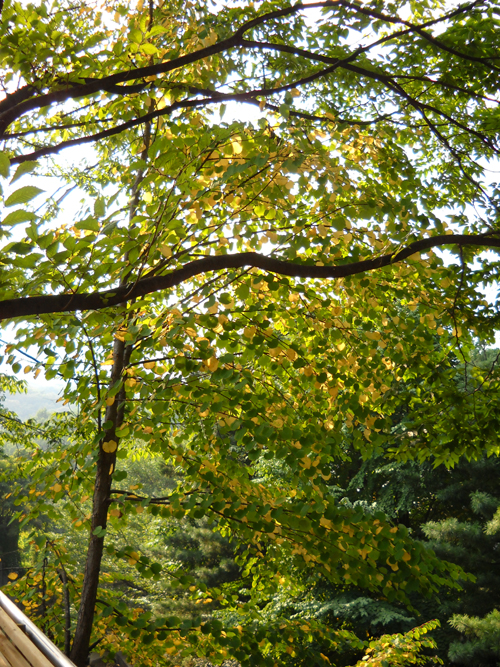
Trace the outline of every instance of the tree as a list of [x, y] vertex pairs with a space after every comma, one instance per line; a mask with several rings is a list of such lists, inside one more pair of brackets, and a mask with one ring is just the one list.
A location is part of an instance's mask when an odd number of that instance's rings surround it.
[[[460, 521], [455, 518], [426, 524], [423, 529], [430, 539], [431, 545], [440, 556], [460, 564], [475, 575], [476, 581], [472, 591], [470, 584], [464, 586], [464, 593], [456, 600], [447, 601], [448, 610], [462, 612], [453, 614], [449, 622], [453, 628], [473, 638], [465, 642], [456, 639], [450, 645], [448, 654], [452, 664], [470, 664], [471, 660], [480, 665], [497, 665], [499, 656], [498, 635], [498, 602], [500, 589], [498, 547], [498, 529], [494, 521], [494, 515], [500, 504], [498, 499], [483, 490], [471, 494], [470, 502], [475, 521]], [[478, 519], [482, 517], [484, 524], [479, 523]]]
[[[18, 165], [5, 191], [2, 233], [0, 318], [16, 324], [16, 340], [6, 347], [5, 359], [19, 372], [18, 351], [30, 349], [28, 371], [66, 380], [65, 399], [78, 407], [79, 415], [62, 447], [35, 450], [26, 465], [37, 491], [38, 512], [62, 503], [90, 535], [70, 657], [84, 666], [91, 643], [96, 603], [105, 618], [129, 627], [143, 661], [202, 651], [220, 658], [229, 653], [245, 664], [311, 659], [293, 647], [320, 639], [332, 647], [355, 636], [301, 620], [258, 627], [259, 601], [282, 587], [280, 566], [286, 559], [333, 582], [349, 581], [389, 601], [407, 601], [410, 591], [431, 594], [445, 583], [454, 586], [460, 569], [442, 562], [385, 517], [338, 505], [325, 483], [332, 460], [344, 458], [346, 436], [363, 455], [385, 446], [399, 456], [453, 463], [459, 456], [498, 452], [498, 384], [495, 376], [481, 375], [482, 392], [457, 387], [447, 351], [454, 348], [467, 365], [475, 337], [491, 343], [497, 322], [496, 308], [485, 302], [481, 288], [498, 279], [498, 261], [479, 253], [499, 248], [498, 185], [486, 180], [486, 167], [498, 154], [498, 66], [496, 3], [475, 1], [445, 10], [435, 1], [407, 8], [404, 2], [237, 3], [140, 2], [134, 7], [113, 0], [105, 4], [3, 4], [1, 64], [5, 96], [0, 105], [1, 172]], [[241, 622], [226, 627], [201, 615], [197, 625], [125, 614], [98, 593], [102, 556], [127, 558], [143, 576], [160, 577], [161, 567], [134, 550], [116, 549], [106, 537], [127, 513], [139, 508], [158, 516], [209, 520], [247, 548], [241, 564], [253, 579], [250, 603], [218, 590], [215, 595]], [[120, 461], [138, 451], [155, 453], [182, 469], [182, 484], [159, 497], [143, 498], [127, 485]], [[266, 460], [286, 467], [288, 475], [256, 481], [256, 466]], [[207, 600], [214, 597], [187, 575], [178, 575], [178, 585]], [[34, 175], [56, 177], [58, 193], [45, 193], [30, 180]], [[409, 413], [404, 429], [393, 434], [390, 417], [404, 406]], [[68, 214], [63, 201], [76, 191], [82, 199], [79, 211]], [[85, 495], [93, 495], [90, 515], [77, 516]], [[24, 238], [10, 241], [10, 228], [23, 224]], [[250, 120], [237, 119], [243, 106], [255, 110]], [[442, 247], [451, 252], [448, 264], [432, 249]]]
[[470, 639], [463, 644], [458, 642], [453, 645], [451, 656], [455, 664], [470, 664], [471, 659], [475, 661], [475, 664], [488, 666], [498, 664], [500, 638], [499, 635], [499, 613], [496, 608], [484, 618], [470, 617], [466, 615], [455, 615], [451, 621], [454, 628], [467, 635]]

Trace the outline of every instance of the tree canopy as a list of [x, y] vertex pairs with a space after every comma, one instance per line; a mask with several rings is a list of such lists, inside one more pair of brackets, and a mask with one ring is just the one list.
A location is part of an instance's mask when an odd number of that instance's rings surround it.
[[[21, 521], [67, 512], [85, 555], [70, 567], [63, 540], [33, 537], [32, 549], [54, 553], [53, 590], [62, 582], [62, 606], [71, 594], [78, 619], [65, 623], [66, 647], [77, 667], [84, 667], [91, 646], [131, 641], [137, 664], [178, 664], [186, 655], [203, 654], [215, 661], [231, 656], [243, 664], [328, 664], [344, 646], [363, 648], [364, 638], [305, 616], [289, 618], [265, 612], [298, 573], [361, 589], [381, 600], [411, 605], [411, 594], [430, 595], [468, 579], [460, 567], [442, 560], [384, 513], [342, 503], [332, 491], [339, 464], [355, 456], [424, 461], [452, 466], [461, 458], [499, 454], [500, 398], [496, 357], [486, 369], [470, 363], [478, 340], [491, 345], [498, 327], [498, 307], [483, 295], [498, 279], [500, 189], [495, 179], [500, 119], [499, 105], [498, 4], [489, 0], [452, 5], [437, 1], [213, 2], [176, 1], [19, 3], [5, 0], [1, 16], [0, 167], [4, 213], [0, 226], [0, 322], [16, 328], [3, 357], [13, 370], [65, 380], [64, 400], [76, 410], [25, 436], [21, 464], [31, 488], [19, 497]], [[121, 527], [138, 514], [161, 521], [201, 521], [231, 540], [246, 587], [207, 585], [179, 567], [169, 569], [119, 540]], [[131, 609], [117, 597], [110, 563], [128, 562], [140, 577], [158, 582], [165, 576], [201, 606], [199, 617], [188, 621]], [[159, 457], [176, 472], [162, 494], [147, 496], [128, 481], [127, 460]], [[429, 644], [424, 626], [397, 640], [411, 652], [374, 642], [362, 664], [405, 664]], [[13, 580], [15, 595], [32, 600], [48, 573], [45, 555], [38, 567]], [[219, 617], [202, 612], [216, 601]]]

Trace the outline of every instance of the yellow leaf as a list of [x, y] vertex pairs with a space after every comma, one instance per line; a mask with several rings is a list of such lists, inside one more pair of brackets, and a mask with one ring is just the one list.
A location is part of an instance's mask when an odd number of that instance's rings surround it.
[[290, 348], [286, 350], [286, 355], [289, 360], [293, 362], [294, 361], [296, 360], [298, 356], [296, 351]]
[[117, 442], [113, 440], [109, 440], [111, 441], [104, 442], [102, 446], [103, 451], [107, 453], [113, 453], [117, 448]]
[[242, 153], [243, 149], [242, 145], [237, 141], [233, 140], [231, 145], [232, 147], [233, 153], [238, 155]]
[[115, 403], [115, 399], [114, 397], [110, 397], [106, 399], [106, 405], [109, 406], [113, 405], [114, 401]]
[[319, 654], [326, 662], [331, 663], [330, 659], [325, 655], [321, 653]]
[[52, 487], [52, 490], [56, 492], [56, 493], [61, 491], [62, 489], [62, 485], [58, 483]]
[[331, 529], [332, 527], [332, 521], [325, 518], [326, 517], [321, 517], [320, 520], [320, 525], [326, 528]]
[[301, 459], [303, 466], [301, 467], [308, 469], [310, 468], [312, 463], [310, 458], [307, 456], [306, 456]]
[[172, 255], [172, 251], [170, 247], [166, 245], [162, 244], [159, 249], [161, 254], [166, 258], [170, 258]]
[[147, 203], [151, 203], [153, 198], [151, 192], [145, 192], [143, 196], [143, 200]]
[[120, 517], [122, 514], [120, 510], [118, 509], [111, 509], [109, 513], [110, 515], [116, 517]]
[[10, 580], [14, 580], [18, 578], [18, 574], [14, 572], [10, 572], [12, 573], [9, 573], [8, 577]]
[[214, 356], [215, 357], [211, 357], [207, 362], [207, 365], [210, 371], [214, 372], [217, 370], [219, 363], [218, 359]]
[[156, 365], [156, 363], [155, 361], [151, 361], [143, 364], [145, 369], [154, 369]]

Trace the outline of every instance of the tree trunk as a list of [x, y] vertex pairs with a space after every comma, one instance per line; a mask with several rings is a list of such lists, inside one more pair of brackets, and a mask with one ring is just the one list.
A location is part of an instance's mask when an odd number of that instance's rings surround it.
[[[116, 463], [116, 457], [119, 441], [116, 432], [123, 423], [124, 418], [126, 394], [123, 383], [112, 405], [106, 408], [105, 422], [112, 422], [112, 427], [105, 432], [105, 436], [100, 442], [94, 489], [90, 540], [86, 560], [82, 591], [74, 639], [70, 657], [77, 667], [85, 667], [87, 663], [100, 575], [100, 570], [104, 544], [104, 533], [93, 534], [99, 528], [106, 530], [112, 478]], [[124, 370], [127, 366], [132, 352], [132, 346], [127, 346], [124, 341], [115, 338], [113, 349], [113, 364], [108, 388], [110, 389], [123, 379]], [[139, 169], [132, 187], [129, 209], [129, 223], [133, 226], [132, 221], [137, 211], [141, 184], [144, 178], [144, 169]], [[151, 122], [145, 125], [143, 150], [140, 158], [146, 162], [151, 139]], [[105, 451], [103, 445], [111, 441], [117, 444], [112, 452]], [[120, 285], [125, 285], [129, 278], [129, 271], [125, 270], [121, 278]], [[150, 0], [150, 28], [152, 24], [153, 4]], [[128, 259], [128, 251], [124, 258]]]
[[[101, 531], [106, 530], [112, 476], [115, 466], [117, 450], [119, 439], [116, 435], [116, 431], [122, 425], [124, 416], [125, 389], [123, 385], [116, 396], [113, 404], [106, 408], [105, 419], [113, 424], [99, 444], [99, 450], [94, 489], [90, 540], [87, 555], [80, 603], [74, 639], [70, 657], [77, 667], [86, 667], [94, 616], [104, 542], [104, 535]], [[130, 355], [130, 349], [126, 347], [123, 341], [115, 339], [113, 353], [113, 364], [109, 387], [113, 387], [117, 382], [121, 381], [123, 372]], [[105, 451], [103, 445], [111, 441], [117, 444], [112, 452]]]

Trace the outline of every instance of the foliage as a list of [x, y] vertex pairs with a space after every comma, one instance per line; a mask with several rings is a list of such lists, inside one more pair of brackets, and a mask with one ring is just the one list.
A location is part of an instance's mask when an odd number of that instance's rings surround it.
[[25, 383], [20, 382], [4, 374], [0, 374], [0, 496], [2, 500], [0, 511], [0, 586], [6, 585], [10, 578], [19, 576], [21, 569], [19, 546], [19, 524], [13, 520], [15, 510], [12, 497], [13, 485], [11, 479], [15, 474], [12, 464], [6, 455], [5, 440], [12, 446], [16, 440], [16, 433], [19, 433], [19, 421], [15, 415], [4, 407], [5, 394], [25, 390]]
[[450, 649], [450, 656], [454, 663], [460, 665], [466, 665], [472, 662], [479, 666], [496, 665], [500, 656], [500, 612], [496, 608], [483, 618], [471, 617], [464, 615], [455, 615], [450, 621], [451, 625], [460, 632], [465, 634], [469, 639], [465, 642], [455, 642]]
[[495, 631], [495, 619], [498, 626], [498, 613], [495, 609], [500, 591], [500, 574], [498, 554], [499, 538], [498, 532], [495, 528], [495, 519], [500, 503], [500, 499], [483, 490], [471, 494], [470, 498], [473, 515], [472, 520], [466, 521], [451, 518], [436, 522], [430, 522], [422, 527], [437, 554], [461, 565], [467, 571], [475, 574], [475, 583], [464, 583], [464, 590], [457, 598], [446, 601], [443, 606], [449, 612], [455, 612], [449, 620], [451, 627], [472, 638], [466, 641], [455, 639], [450, 643], [448, 655], [453, 664], [468, 664], [472, 661], [479, 665], [493, 665], [498, 663], [498, 627]]
[[[350, 506], [359, 506], [372, 513], [381, 510], [396, 521], [407, 526], [415, 537], [426, 540], [426, 534], [433, 538], [430, 545], [440, 557], [455, 562], [474, 575], [473, 581], [464, 581], [460, 593], [442, 590], [437, 600], [423, 600], [419, 594], [411, 596], [413, 610], [366, 595], [366, 591], [355, 587], [332, 585], [327, 581], [295, 572], [290, 576], [303, 581], [303, 590], [296, 586], [297, 594], [291, 595], [289, 589], [274, 602], [274, 612], [284, 617], [298, 616], [319, 618], [330, 626], [341, 626], [354, 630], [358, 637], [406, 631], [419, 620], [438, 617], [442, 624], [434, 633], [439, 656], [447, 661], [450, 644], [457, 641], [457, 633], [450, 628], [448, 621], [453, 614], [465, 612], [483, 615], [490, 611], [498, 598], [498, 578], [497, 539], [486, 536], [494, 530], [495, 520], [488, 521], [499, 504], [493, 495], [498, 491], [500, 470], [498, 457], [482, 458], [476, 461], [461, 460], [451, 469], [435, 467], [429, 462], [391, 460], [381, 452], [365, 460], [351, 452], [349, 461], [342, 461], [332, 467], [331, 487], [339, 501]], [[497, 358], [498, 350], [476, 352], [471, 359], [472, 367]], [[462, 532], [472, 536], [467, 545], [456, 530], [449, 534], [445, 527], [450, 524], [459, 525]], [[457, 364], [457, 382], [463, 384], [465, 367]], [[397, 428], [406, 415], [403, 411], [392, 428]], [[336, 664], [352, 664], [335, 655]], [[474, 380], [468, 372], [468, 383]]]
[[356, 667], [361, 667], [368, 665], [372, 667], [388, 667], [394, 665], [425, 664], [443, 664], [437, 656], [418, 655], [422, 649], [436, 649], [436, 643], [430, 638], [421, 639], [421, 637], [438, 626], [438, 621], [429, 621], [429, 622], [402, 635], [384, 635], [379, 639], [371, 642], [364, 658], [357, 663]]
[[[467, 577], [458, 565], [445, 562], [382, 511], [340, 502], [330, 481], [332, 472], [350, 458], [376, 456], [454, 466], [460, 458], [499, 454], [500, 401], [498, 369], [471, 366], [477, 338], [491, 345], [499, 321], [496, 306], [485, 301], [482, 289], [498, 280], [499, 185], [486, 178], [486, 165], [499, 155], [497, 5], [487, 0], [444, 9], [439, 1], [351, 3], [347, 0], [291, 5], [284, 1], [227, 3], [168, 2], [20, 3], [5, 0], [2, 11], [0, 63], [5, 96], [0, 103], [0, 169], [3, 199], [0, 319], [16, 326], [3, 358], [13, 369], [65, 380], [64, 399], [75, 411], [54, 416], [39, 433], [19, 424], [19, 465], [30, 487], [18, 497], [20, 526], [33, 522], [31, 564], [9, 589], [22, 600], [35, 600], [50, 578], [47, 623], [78, 667], [85, 665], [91, 645], [134, 653], [136, 664], [177, 664], [190, 655], [205, 655], [216, 662], [232, 656], [244, 665], [319, 664], [327, 658], [364, 645], [353, 631], [315, 619], [268, 613], [286, 585], [300, 598], [300, 579], [322, 578], [332, 586], [357, 588], [388, 607], [458, 587]], [[230, 543], [245, 584], [202, 582], [181, 558], [172, 562], [136, 541], [148, 523], [213, 527]], [[180, 617], [133, 605], [123, 590], [133, 581], [151, 596], [164, 578], [201, 609], [199, 616]], [[157, 492], [144, 496], [130, 479], [126, 461], [159, 457], [174, 473]], [[67, 516], [71, 527], [57, 536], [48, 522]], [[457, 358], [465, 369], [463, 383], [457, 383]], [[218, 615], [203, 611], [204, 603], [219, 605]], [[88, 544], [72, 554], [67, 544]], [[447, 247], [447, 260], [433, 249]]]

